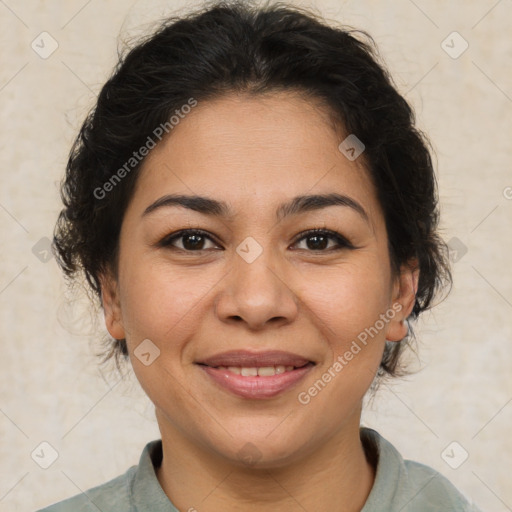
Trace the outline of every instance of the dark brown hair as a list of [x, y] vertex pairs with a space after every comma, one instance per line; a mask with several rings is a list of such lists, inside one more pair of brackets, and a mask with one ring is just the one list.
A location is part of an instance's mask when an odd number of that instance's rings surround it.
[[[380, 63], [374, 41], [367, 33], [343, 27], [330, 26], [316, 14], [281, 2], [258, 7], [248, 1], [206, 3], [203, 8], [186, 16], [167, 18], [157, 30], [120, 56], [114, 72], [102, 88], [95, 106], [84, 122], [71, 151], [61, 192], [64, 205], [55, 227], [54, 248], [59, 263], [69, 279], [82, 272], [101, 304], [100, 274], [116, 269], [120, 228], [128, 201], [133, 193], [140, 162], [104, 196], [97, 193], [145, 142], [158, 126], [169, 122], [170, 117], [193, 96], [200, 103], [235, 91], [255, 95], [276, 91], [298, 91], [325, 104], [348, 133], [356, 135], [365, 145], [364, 162], [375, 187], [383, 210], [388, 234], [390, 258], [395, 272], [412, 258], [418, 258], [420, 275], [412, 319], [431, 306], [437, 291], [451, 281], [446, 245], [437, 234], [438, 218], [437, 187], [428, 143], [424, 135], [416, 129], [412, 109], [396, 89], [384, 66]], [[400, 374], [399, 357], [410, 336], [398, 343], [387, 343], [379, 371], [379, 376]], [[126, 340], [110, 340], [111, 346], [105, 357], [127, 355]]]

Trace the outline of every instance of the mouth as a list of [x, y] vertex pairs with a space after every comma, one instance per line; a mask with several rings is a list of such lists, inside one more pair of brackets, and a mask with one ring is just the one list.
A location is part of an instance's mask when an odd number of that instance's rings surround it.
[[310, 362], [314, 364], [314, 361], [294, 353], [276, 350], [259, 352], [254, 352], [246, 350], [238, 350], [220, 353], [198, 361], [196, 363], [216, 368], [221, 367], [230, 368], [228, 367], [239, 368], [267, 368], [271, 367], [276, 368], [284, 366], [285, 369], [289, 367], [298, 368], [302, 367]]
[[256, 353], [245, 351], [233, 351], [216, 355], [196, 363], [213, 382], [224, 390], [240, 397], [252, 399], [263, 399], [273, 397], [293, 387], [315, 366], [315, 362], [295, 354], [278, 351], [272, 351]]
[[264, 366], [259, 367], [255, 366], [221, 366], [223, 365], [215, 366], [205, 365], [201, 363], [198, 364], [214, 369], [227, 372], [244, 377], [266, 377], [283, 374], [289, 372], [312, 365], [313, 367], [314, 363], [310, 361], [301, 366], [286, 365]]

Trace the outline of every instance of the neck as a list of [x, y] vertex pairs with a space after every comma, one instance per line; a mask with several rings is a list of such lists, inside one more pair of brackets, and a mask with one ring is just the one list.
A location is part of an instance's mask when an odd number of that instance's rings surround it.
[[163, 490], [178, 509], [192, 512], [196, 509], [206, 512], [229, 512], [241, 510], [249, 512], [261, 511], [264, 505], [280, 512], [294, 512], [298, 510], [342, 510], [346, 512], [360, 512], [371, 490], [375, 476], [375, 468], [367, 461], [359, 433], [359, 417], [357, 423], [350, 425], [319, 446], [315, 446], [308, 454], [284, 466], [261, 469], [240, 466], [200, 446], [195, 442], [169, 427], [159, 422], [162, 435], [163, 455], [162, 464], [157, 470], [157, 477]]

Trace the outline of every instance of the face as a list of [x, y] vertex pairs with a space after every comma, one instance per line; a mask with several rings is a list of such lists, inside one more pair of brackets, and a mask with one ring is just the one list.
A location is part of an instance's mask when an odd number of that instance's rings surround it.
[[103, 298], [107, 326], [113, 338], [126, 338], [134, 373], [156, 408], [162, 438], [200, 448], [204, 452], [234, 463], [248, 454], [263, 464], [278, 466], [319, 450], [329, 440], [339, 439], [359, 425], [361, 401], [374, 378], [382, 356], [385, 340], [398, 341], [407, 334], [401, 320], [407, 317], [413, 307], [417, 275], [404, 267], [400, 276], [392, 276], [384, 217], [361, 156], [352, 162], [337, 148], [343, 138], [335, 132], [322, 110], [291, 94], [277, 93], [263, 97], [231, 96], [198, 104], [146, 158], [122, 224], [117, 277], [104, 279]]

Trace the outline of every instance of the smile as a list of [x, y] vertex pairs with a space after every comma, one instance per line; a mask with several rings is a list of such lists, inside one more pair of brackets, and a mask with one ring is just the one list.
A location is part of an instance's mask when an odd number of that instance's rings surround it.
[[265, 377], [292, 371], [296, 367], [292, 366], [287, 366], [280, 365], [276, 366], [254, 367], [241, 367], [231, 366], [227, 367], [221, 366], [217, 367], [217, 369], [226, 370], [232, 373], [246, 377], [251, 377], [256, 376]]
[[277, 350], [258, 351], [242, 350], [233, 350], [216, 354], [195, 362], [211, 384], [231, 394], [248, 399], [268, 399], [283, 393], [298, 384], [316, 364], [308, 358], [298, 354]]

